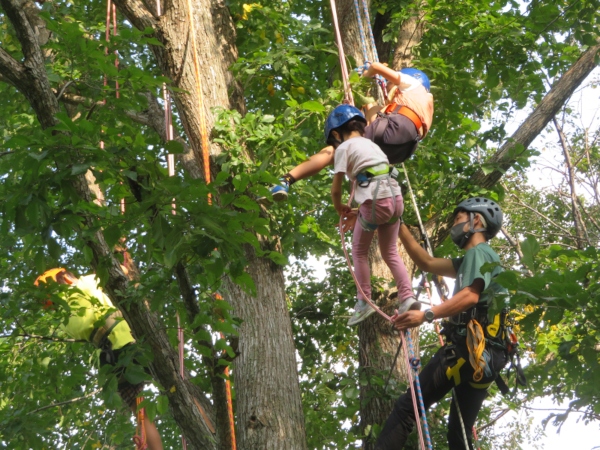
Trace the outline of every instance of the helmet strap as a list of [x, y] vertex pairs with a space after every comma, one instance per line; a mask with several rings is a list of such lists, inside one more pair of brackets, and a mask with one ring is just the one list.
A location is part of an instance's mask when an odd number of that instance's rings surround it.
[[487, 229], [483, 228], [474, 229], [474, 223], [475, 213], [471, 212], [469, 212], [469, 230], [464, 236], [461, 242], [460, 249], [464, 248], [469, 240], [475, 233], [480, 232], [485, 232], [486, 230]]

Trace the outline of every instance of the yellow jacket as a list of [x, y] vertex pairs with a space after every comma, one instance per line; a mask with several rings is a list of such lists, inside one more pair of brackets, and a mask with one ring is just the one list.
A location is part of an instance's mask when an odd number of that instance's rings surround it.
[[[78, 281], [66, 295], [65, 298], [71, 308], [72, 312], [68, 322], [64, 327], [65, 332], [75, 339], [89, 340], [93, 330], [98, 324], [114, 306], [108, 297], [103, 293], [96, 280], [96, 275], [89, 275], [80, 277]], [[112, 349], [115, 350], [135, 341], [131, 334], [130, 328], [125, 320], [120, 319], [116, 326], [111, 331], [108, 338], [112, 344]]]

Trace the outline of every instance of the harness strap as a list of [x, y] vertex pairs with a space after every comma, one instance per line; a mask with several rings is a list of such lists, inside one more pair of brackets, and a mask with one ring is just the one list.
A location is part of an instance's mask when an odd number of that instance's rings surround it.
[[103, 340], [109, 336], [110, 334], [119, 323], [121, 323], [121, 320], [116, 320], [116, 318], [123, 318], [121, 311], [108, 312], [110, 313], [105, 314], [104, 319], [104, 325], [97, 327], [93, 329], [88, 340], [98, 348], [100, 348]]
[[[392, 193], [393, 211], [396, 211], [397, 204], [391, 183], [391, 178], [396, 179], [399, 173], [396, 168], [391, 167], [387, 164], [379, 164], [379, 165], [371, 167], [358, 174], [357, 179], [360, 182], [359, 187], [368, 187], [372, 181], [376, 182], [375, 190], [372, 201], [372, 222], [368, 222], [360, 213], [358, 217], [360, 224], [364, 231], [369, 232], [374, 232], [378, 227], [376, 220], [376, 203], [381, 181], [386, 179], [388, 182]], [[398, 219], [398, 217], [393, 216], [388, 223], [395, 223]]]
[[[387, 117], [390, 115], [397, 114], [402, 115], [406, 117], [412, 121], [416, 128], [419, 133], [420, 138], [423, 133], [423, 125], [421, 120], [417, 114], [411, 109], [406, 106], [395, 103], [392, 103], [386, 106], [386, 108], [377, 114], [381, 117]], [[383, 134], [383, 131], [381, 131], [381, 135], [377, 137], [381, 138]], [[382, 129], [385, 130], [385, 128]]]

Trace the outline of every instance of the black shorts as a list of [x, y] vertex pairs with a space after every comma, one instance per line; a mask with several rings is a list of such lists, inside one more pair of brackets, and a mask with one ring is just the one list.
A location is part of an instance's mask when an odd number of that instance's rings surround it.
[[[118, 382], [117, 391], [126, 405], [130, 407], [135, 406], [137, 397], [143, 390], [145, 382], [133, 385], [124, 377], [125, 367], [115, 367], [112, 371], [117, 376]], [[141, 353], [134, 342], [116, 350], [103, 350], [100, 354], [100, 367], [108, 365], [115, 366], [120, 357], [125, 353], [134, 352], [133, 362], [143, 367], [143, 365], [137, 360], [136, 355]], [[144, 368], [144, 371], [149, 374], [148, 368]]]

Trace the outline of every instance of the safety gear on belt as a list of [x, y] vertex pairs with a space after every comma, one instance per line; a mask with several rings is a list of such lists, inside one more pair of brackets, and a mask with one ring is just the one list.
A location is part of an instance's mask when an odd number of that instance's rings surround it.
[[[376, 186], [372, 201], [372, 216], [373, 223], [369, 222], [359, 213], [358, 218], [360, 224], [363, 230], [367, 232], [373, 232], [380, 226], [375, 223], [375, 214], [377, 197], [380, 186], [381, 180], [387, 180], [391, 182], [391, 178], [396, 179], [400, 175], [397, 169], [385, 163], [382, 163], [366, 169], [358, 174], [356, 178], [358, 187], [369, 187], [372, 181], [376, 181]], [[396, 197], [393, 193], [393, 190], [390, 183], [390, 188], [392, 191], [393, 210], [396, 211]], [[392, 217], [388, 223], [395, 223], [398, 219], [398, 217]]]
[[[516, 373], [516, 385], [526, 386], [527, 382], [520, 362], [519, 343], [509, 324], [509, 310], [505, 308], [490, 321], [487, 307], [476, 306], [443, 322], [444, 328], [441, 333], [446, 336], [447, 340], [453, 343], [466, 342], [471, 357], [471, 349], [476, 349], [479, 345], [477, 334], [477, 327], [475, 323], [479, 324], [482, 330], [485, 344], [481, 348], [481, 361], [475, 352], [474, 359], [470, 364], [478, 364], [485, 375], [490, 375], [485, 370], [490, 367], [489, 358], [489, 351], [486, 359], [487, 346], [493, 347], [504, 350], [512, 362], [507, 373], [508, 378], [514, 366]], [[510, 390], [502, 377], [499, 373], [495, 380], [502, 394], [506, 395]], [[475, 325], [473, 331], [469, 332], [469, 324]], [[469, 334], [471, 334], [472, 344], [469, 348]]]
[[486, 221], [487, 227], [484, 233], [486, 240], [492, 239], [501, 229], [503, 221], [503, 214], [498, 204], [492, 200], [482, 197], [474, 197], [463, 201], [457, 205], [454, 211], [454, 215], [461, 211], [465, 211], [471, 213], [481, 214]]

